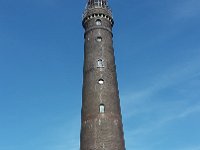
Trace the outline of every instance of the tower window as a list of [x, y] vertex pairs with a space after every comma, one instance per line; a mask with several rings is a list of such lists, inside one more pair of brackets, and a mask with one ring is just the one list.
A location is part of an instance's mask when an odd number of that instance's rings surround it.
[[102, 85], [104, 84], [104, 80], [103, 79], [99, 79], [98, 82], [101, 86]]
[[101, 60], [100, 58], [97, 62], [97, 68], [103, 68], [104, 66], [102, 58]]
[[100, 114], [101, 113], [105, 113], [105, 108], [104, 104], [100, 104], [99, 109]]
[[102, 1], [100, 0], [94, 0], [94, 2], [95, 6], [100, 7], [102, 6]]
[[103, 41], [102, 40], [102, 37], [97, 37], [96, 41], [97, 40], [99, 42]]
[[97, 27], [98, 26], [102, 25], [102, 23], [100, 19], [97, 19], [96, 22]]

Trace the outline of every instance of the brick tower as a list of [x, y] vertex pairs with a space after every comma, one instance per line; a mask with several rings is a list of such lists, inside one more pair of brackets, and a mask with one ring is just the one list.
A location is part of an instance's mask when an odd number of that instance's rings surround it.
[[85, 30], [84, 39], [85, 39], [84, 48], [84, 58], [83, 81], [81, 125], [80, 150], [125, 150], [125, 146], [121, 113], [116, 70], [112, 37], [113, 37], [112, 28], [114, 23], [111, 11], [108, 5], [107, 0], [88, 0], [85, 11], [83, 15], [83, 19], [82, 23]]

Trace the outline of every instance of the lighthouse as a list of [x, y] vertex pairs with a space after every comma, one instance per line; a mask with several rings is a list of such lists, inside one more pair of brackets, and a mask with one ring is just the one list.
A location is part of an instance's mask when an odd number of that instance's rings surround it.
[[107, 0], [88, 0], [83, 16], [82, 24], [85, 30], [84, 35], [84, 56], [83, 79], [82, 99], [81, 120], [80, 150], [125, 150], [125, 146], [123, 128], [118, 87], [118, 86], [114, 53], [113, 44], [113, 35], [112, 30], [114, 22], [111, 10], [108, 4]]

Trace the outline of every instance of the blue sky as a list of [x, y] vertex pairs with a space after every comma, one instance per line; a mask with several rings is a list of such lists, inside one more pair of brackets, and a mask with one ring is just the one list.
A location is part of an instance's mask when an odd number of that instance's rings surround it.
[[[114, 32], [114, 44], [122, 111], [126, 145], [127, 150], [200, 150], [200, 67], [200, 19], [200, 0], [144, 0], [120, 1], [110, 0], [109, 2], [112, 8], [115, 21]], [[79, 150], [79, 145], [81, 98], [83, 57], [83, 29], [81, 25], [81, 17], [86, 1], [42, 0], [0, 0], [0, 150]]]

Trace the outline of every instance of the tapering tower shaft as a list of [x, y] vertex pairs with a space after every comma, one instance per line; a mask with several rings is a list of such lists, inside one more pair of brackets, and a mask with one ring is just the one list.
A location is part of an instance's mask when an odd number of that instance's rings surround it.
[[125, 150], [125, 145], [124, 140], [122, 120], [121, 113], [116, 70], [112, 37], [112, 29], [114, 22], [112, 16], [111, 10], [109, 8], [106, 0], [89, 0], [87, 4], [86, 9], [83, 15], [83, 26], [85, 30], [85, 34], [84, 37], [85, 41], [84, 46], [84, 58], [83, 81], [82, 104], [81, 127], [80, 150]]

